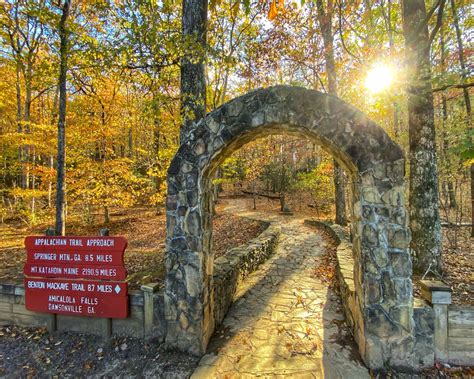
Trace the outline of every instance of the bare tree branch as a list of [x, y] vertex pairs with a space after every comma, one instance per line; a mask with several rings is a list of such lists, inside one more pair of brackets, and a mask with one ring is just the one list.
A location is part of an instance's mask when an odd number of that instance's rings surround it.
[[463, 89], [467, 88], [474, 87], [474, 82], [470, 82], [470, 83], [461, 84], [457, 84], [447, 85], [433, 89], [432, 92], [440, 92], [449, 89], [453, 88], [458, 89]]

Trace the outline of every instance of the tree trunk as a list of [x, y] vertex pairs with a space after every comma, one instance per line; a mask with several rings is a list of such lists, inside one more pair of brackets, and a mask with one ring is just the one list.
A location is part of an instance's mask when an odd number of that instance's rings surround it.
[[[464, 84], [467, 80], [467, 71], [465, 61], [463, 45], [460, 27], [459, 26], [457, 11], [455, 5], [455, 1], [451, 0], [451, 5], [453, 17], [453, 23], [455, 27], [458, 47], [458, 54], [461, 70], [461, 76]], [[469, 93], [467, 88], [463, 88], [463, 93], [464, 97], [467, 116], [470, 118], [471, 112], [471, 105], [470, 100]]]
[[[333, 7], [332, 0], [328, 0], [326, 12], [324, 9], [324, 5], [322, 0], [317, 0], [317, 9], [318, 17], [324, 44], [325, 66], [328, 79], [328, 93], [334, 96], [337, 96], [337, 77], [334, 53], [334, 41], [332, 30], [332, 17]], [[334, 177], [335, 191], [336, 216], [335, 223], [342, 225], [347, 225], [345, 206], [344, 172], [335, 159], [334, 161], [334, 169], [333, 173]]]
[[[48, 188], [48, 208], [51, 209], [52, 205], [52, 178], [49, 179]], [[51, 173], [53, 172], [54, 168], [54, 157], [51, 155], [49, 159], [50, 161], [50, 169]]]
[[33, 67], [32, 58], [28, 57], [26, 65], [26, 71], [24, 76], [25, 80], [25, 97], [24, 112], [24, 116], [23, 120], [25, 121], [24, 129], [25, 133], [30, 133], [31, 108], [32, 96], [32, 73]]
[[108, 206], [104, 206], [103, 208], [104, 212], [104, 222], [105, 224], [109, 224], [110, 222], [110, 213], [109, 208]]
[[21, 64], [19, 61], [20, 58], [17, 58], [18, 60], [16, 64], [16, 95], [17, 109], [16, 113], [17, 125], [17, 132], [20, 133], [22, 132], [22, 122], [21, 124], [22, 118], [22, 105], [21, 84], [21, 78], [20, 80], [21, 72]]
[[[389, 46], [390, 54], [392, 57], [396, 55], [396, 50], [393, 36], [394, 32], [392, 24], [392, 0], [387, 0], [387, 11], [385, 12], [382, 7], [383, 16], [385, 20], [388, 37]], [[394, 130], [394, 134], [395, 138], [399, 138], [401, 130], [401, 126], [400, 105], [397, 100], [392, 100], [393, 108], [393, 114]]]
[[33, 147], [32, 154], [32, 164], [33, 172], [31, 176], [31, 188], [33, 191], [33, 193], [31, 201], [31, 218], [33, 223], [37, 222], [36, 221], [36, 202], [35, 193], [36, 181], [36, 177], [34, 173], [34, 169], [36, 164], [36, 155], [35, 150]]
[[286, 204], [286, 200], [285, 193], [281, 192], [280, 195], [280, 210], [282, 213], [285, 209]]
[[[442, 124], [443, 128], [442, 137], [442, 153], [446, 162], [448, 168], [451, 164], [449, 154], [448, 156], [449, 143], [447, 135], [447, 131], [448, 125], [447, 126], [448, 119], [447, 100], [445, 92], [441, 90], [442, 106]], [[448, 176], [446, 184], [447, 189], [448, 201], [449, 208], [456, 208], [457, 205], [455, 195], [453, 183]], [[440, 31], [441, 66], [442, 71], [446, 73], [446, 56], [444, 36], [443, 26], [441, 26]]]
[[204, 117], [206, 112], [206, 88], [205, 65], [205, 58], [207, 41], [207, 20], [208, 0], [183, 0], [182, 31], [183, 36], [186, 42], [191, 44], [191, 48], [186, 49], [187, 53], [183, 58], [181, 62], [181, 110], [182, 124], [180, 134], [180, 140], [182, 143], [192, 128], [193, 122]]
[[410, 209], [410, 226], [412, 234], [411, 246], [415, 271], [424, 273], [429, 270], [441, 271], [441, 230], [438, 203], [438, 177], [436, 161], [436, 150], [433, 99], [431, 81], [430, 48], [429, 35], [427, 26], [420, 27], [426, 18], [426, 12], [424, 0], [405, 0], [402, 5], [403, 11], [403, 30], [406, 48], [407, 77], [411, 79], [407, 87], [408, 103], [410, 175], [409, 181], [410, 185], [409, 197]]
[[474, 237], [474, 164], [471, 164], [470, 168], [471, 188], [471, 204], [472, 208], [471, 217], [471, 237]]
[[131, 126], [128, 130], [128, 158], [132, 158], [133, 156], [133, 131]]
[[256, 210], [257, 209], [256, 204], [256, 183], [255, 180], [252, 186], [252, 190], [253, 206], [253, 210]]
[[[16, 70], [16, 92], [17, 112], [16, 116], [17, 122], [17, 132], [22, 134], [23, 130], [23, 121], [22, 106], [21, 83], [21, 68], [20, 57], [17, 57]], [[18, 148], [18, 158], [20, 166], [20, 172], [18, 176], [18, 181], [20, 188], [25, 189], [27, 188], [27, 181], [25, 156], [26, 152], [26, 148], [22, 143]]]
[[[457, 12], [455, 5], [455, 1], [451, 0], [451, 6], [453, 17], [453, 23], [455, 27], [458, 49], [458, 55], [461, 68], [461, 74], [463, 83], [467, 83], [467, 73], [465, 61], [463, 44], [459, 24]], [[468, 129], [472, 129], [471, 110], [471, 106], [469, 93], [467, 88], [463, 88], [463, 92], [466, 111]], [[471, 231], [471, 236], [474, 236], [474, 180], [473, 176], [474, 170], [474, 164], [471, 164], [470, 168], [471, 182], [471, 202], [472, 206], [471, 211], [472, 226]]]
[[64, 0], [62, 8], [62, 13], [59, 25], [60, 47], [60, 62], [59, 85], [59, 104], [58, 127], [58, 140], [57, 163], [57, 177], [56, 200], [56, 212], [55, 233], [58, 235], [65, 235], [65, 130], [66, 116], [67, 94], [66, 82], [67, 78], [68, 38], [68, 31], [66, 27], [66, 23], [68, 18], [71, 0]]

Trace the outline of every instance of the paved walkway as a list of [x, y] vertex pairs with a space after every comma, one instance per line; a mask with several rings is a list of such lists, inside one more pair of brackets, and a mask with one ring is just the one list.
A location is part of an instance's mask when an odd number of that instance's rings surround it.
[[[370, 378], [368, 372], [359, 359], [357, 349], [343, 322], [343, 316], [339, 297], [317, 278], [312, 273], [318, 265], [325, 248], [325, 242], [317, 232], [303, 225], [302, 219], [293, 218], [273, 217], [282, 223], [282, 234], [274, 255], [262, 265], [258, 271], [247, 277], [238, 290], [235, 301], [222, 325], [213, 336], [208, 347], [208, 352], [201, 360], [192, 378], [240, 378], [263, 377], [319, 378]], [[259, 216], [248, 211], [247, 216]]]

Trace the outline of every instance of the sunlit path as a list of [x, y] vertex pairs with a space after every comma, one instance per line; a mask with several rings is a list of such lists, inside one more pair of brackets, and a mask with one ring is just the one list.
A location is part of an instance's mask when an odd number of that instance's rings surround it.
[[[318, 232], [302, 224], [303, 219], [274, 216], [282, 225], [282, 234], [274, 255], [260, 267], [258, 271], [248, 277], [238, 289], [235, 302], [224, 321], [211, 340], [207, 351], [194, 374], [194, 378], [234, 378], [261, 376], [265, 377], [282, 376], [294, 377], [359, 378], [369, 377], [368, 371], [359, 360], [357, 351], [347, 330], [342, 324], [343, 316], [339, 299], [336, 293], [314, 276], [314, 270], [318, 265], [325, 248], [325, 242]], [[241, 209], [242, 203], [238, 201], [228, 205], [227, 210], [249, 216], [265, 218], [269, 216]]]

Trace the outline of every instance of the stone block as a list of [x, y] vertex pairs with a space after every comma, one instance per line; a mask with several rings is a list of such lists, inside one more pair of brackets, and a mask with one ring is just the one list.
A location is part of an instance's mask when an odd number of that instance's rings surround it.
[[206, 124], [210, 131], [215, 134], [219, 131], [221, 124], [211, 117], [208, 117], [206, 120]]
[[383, 342], [375, 337], [368, 337], [364, 336], [365, 341], [364, 350], [362, 355], [364, 360], [369, 367], [376, 368], [382, 368], [385, 366], [385, 362], [384, 355], [386, 355], [384, 347]]
[[389, 314], [391, 319], [398, 324], [404, 328], [407, 332], [411, 334], [414, 326], [413, 323], [413, 318], [412, 309], [411, 305], [398, 305], [391, 308]]
[[402, 226], [406, 226], [408, 222], [406, 209], [402, 207], [394, 207], [391, 212], [390, 221], [392, 223]]
[[373, 259], [376, 265], [380, 268], [384, 268], [388, 265], [390, 261], [388, 255], [387, 249], [385, 248], [379, 247], [372, 249], [372, 251]]
[[186, 289], [189, 296], [194, 297], [198, 297], [201, 291], [202, 284], [202, 275], [197, 268], [189, 265], [184, 266], [185, 276]]
[[378, 230], [372, 225], [370, 224], [366, 224], [363, 226], [362, 235], [362, 241], [365, 247], [366, 246], [370, 246], [374, 247], [379, 245], [379, 234]]
[[57, 315], [57, 331], [70, 331], [98, 335], [102, 335], [102, 318], [86, 317], [73, 316], [61, 315]]
[[403, 183], [403, 182], [405, 175], [405, 163], [404, 159], [400, 159], [392, 163], [387, 164], [387, 175], [390, 180], [394, 183]]
[[380, 203], [381, 201], [381, 197], [377, 187], [363, 187], [361, 190], [363, 200], [368, 203]]
[[388, 242], [390, 247], [395, 248], [401, 249], [405, 249], [409, 247], [410, 240], [410, 236], [407, 230], [406, 229], [398, 228], [393, 228], [393, 227], [388, 229]]
[[382, 196], [382, 201], [388, 205], [395, 207], [400, 207], [404, 206], [405, 202], [404, 189], [403, 187], [395, 187], [390, 190], [386, 191]]
[[441, 281], [421, 280], [420, 283], [422, 297], [429, 302], [433, 304], [451, 304], [451, 295], [452, 291], [450, 287]]
[[12, 304], [12, 311], [11, 315], [12, 323], [16, 325], [29, 327], [27, 326], [46, 326], [49, 318], [51, 314], [32, 312], [27, 310], [23, 304]]
[[391, 252], [390, 257], [392, 269], [395, 276], [406, 278], [411, 277], [412, 273], [412, 263], [410, 255], [407, 253]]
[[386, 311], [380, 306], [374, 305], [366, 308], [365, 317], [365, 327], [368, 332], [375, 336], [381, 338], [385, 338], [393, 335], [398, 332], [398, 328], [396, 324], [390, 318]]
[[206, 153], [207, 149], [206, 143], [201, 139], [199, 139], [196, 143], [194, 147], [194, 152], [197, 156], [202, 155]]
[[379, 279], [368, 277], [366, 277], [365, 282], [365, 303], [368, 304], [375, 304], [380, 302], [382, 297], [382, 291], [380, 281]]

